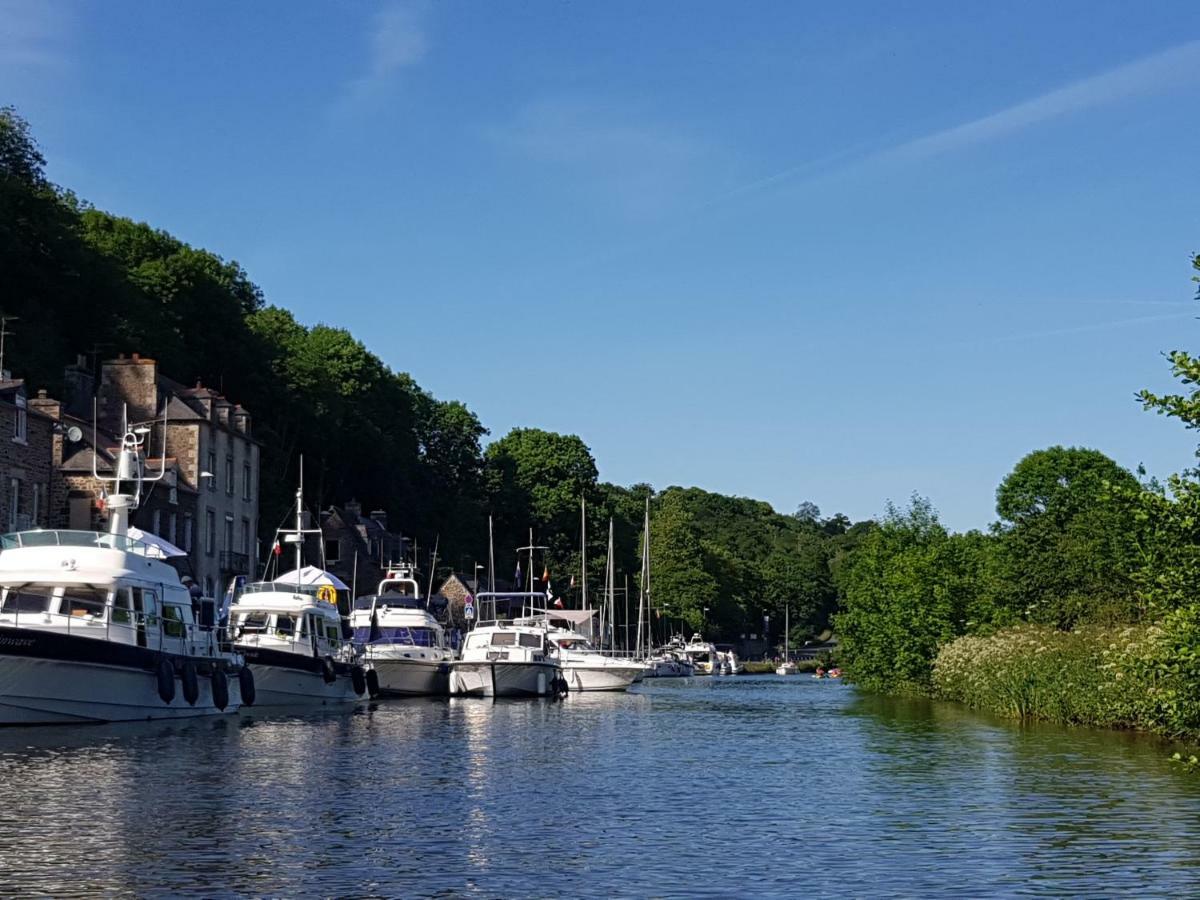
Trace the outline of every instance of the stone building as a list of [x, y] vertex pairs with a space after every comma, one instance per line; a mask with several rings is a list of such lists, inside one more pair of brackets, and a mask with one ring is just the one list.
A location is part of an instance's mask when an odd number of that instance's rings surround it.
[[14, 531], [51, 525], [52, 448], [55, 439], [53, 419], [31, 407], [23, 380], [12, 379], [6, 376], [0, 380], [0, 530]]
[[355, 588], [358, 594], [365, 594], [373, 591], [383, 576], [387, 565], [405, 560], [408, 541], [400, 534], [389, 531], [387, 512], [375, 509], [367, 516], [363, 516], [361, 504], [352, 499], [340, 507], [332, 506], [320, 513], [322, 546], [319, 553], [314, 553], [315, 547], [306, 545], [306, 557], [315, 563], [324, 558], [324, 568]]
[[[55, 526], [105, 529], [104, 485], [93, 477], [93, 463], [101, 476], [109, 474], [125, 427], [147, 426], [147, 473], [153, 476], [165, 455], [163, 478], [148, 487], [131, 523], [164, 538], [187, 552], [187, 562], [179, 567], [190, 570], [207, 595], [217, 595], [232, 576], [253, 574], [258, 558], [259, 463], [260, 447], [252, 436], [249, 412], [212, 390], [199, 385], [190, 389], [160, 374], [156, 361], [136, 355], [103, 362], [98, 385], [82, 361], [67, 369], [65, 402], [60, 403], [41, 395], [29, 404], [39, 416], [57, 424], [47, 456], [54, 471], [50, 503]], [[162, 425], [166, 413], [165, 443]]]

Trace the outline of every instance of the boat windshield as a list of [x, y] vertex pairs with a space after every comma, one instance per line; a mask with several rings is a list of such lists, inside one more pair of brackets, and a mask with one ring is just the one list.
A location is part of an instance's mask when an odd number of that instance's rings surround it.
[[120, 550], [148, 557], [162, 558], [162, 551], [143, 541], [126, 536], [102, 532], [64, 530], [32, 530], [34, 531], [14, 532], [0, 535], [0, 548], [5, 550], [22, 548], [51, 546], [96, 547]]
[[243, 594], [266, 593], [300, 594], [316, 598], [323, 585], [300, 585], [281, 582], [258, 582], [248, 584], [243, 589]]
[[423, 607], [423, 602], [417, 596], [392, 593], [377, 595], [366, 595], [355, 598], [354, 607], [355, 611], [370, 610], [374, 604], [376, 608], [390, 607], [414, 609]]
[[435, 629], [426, 627], [392, 627], [378, 628], [376, 638], [372, 640], [370, 627], [356, 627], [353, 638], [357, 642], [373, 644], [394, 644], [421, 647], [438, 647], [437, 635]]

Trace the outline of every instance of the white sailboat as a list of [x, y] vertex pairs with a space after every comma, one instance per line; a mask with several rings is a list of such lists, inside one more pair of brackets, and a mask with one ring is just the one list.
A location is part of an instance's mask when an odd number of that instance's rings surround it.
[[785, 624], [784, 635], [785, 639], [783, 661], [775, 670], [776, 675], [794, 675], [797, 671], [797, 664], [789, 658], [789, 618], [790, 606], [785, 605]]
[[125, 427], [113, 477], [100, 476], [93, 460], [93, 477], [111, 488], [107, 500], [109, 531], [37, 530], [3, 535], [0, 547], [0, 724], [107, 722], [190, 717], [230, 713], [254, 700], [254, 681], [239, 655], [222, 640], [213, 600], [193, 599], [174, 568], [165, 561], [161, 540], [138, 540], [130, 536], [129, 515], [140, 504], [143, 483], [162, 479], [166, 458], [155, 475], [145, 476], [142, 451], [150, 429]]

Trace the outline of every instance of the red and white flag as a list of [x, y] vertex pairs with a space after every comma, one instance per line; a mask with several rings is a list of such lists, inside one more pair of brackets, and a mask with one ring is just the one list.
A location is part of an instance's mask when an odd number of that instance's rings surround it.
[[272, 553], [277, 556], [281, 555], [282, 549], [280, 542], [277, 539], [273, 544], [272, 549]]
[[562, 609], [564, 604], [561, 597], [556, 599], [553, 604], [554, 608]]

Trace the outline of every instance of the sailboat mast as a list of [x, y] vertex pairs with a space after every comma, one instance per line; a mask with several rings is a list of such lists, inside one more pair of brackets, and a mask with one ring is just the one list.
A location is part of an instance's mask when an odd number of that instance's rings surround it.
[[581, 609], [588, 609], [587, 582], [587, 543], [586, 520], [586, 497], [581, 495]]
[[649, 573], [648, 569], [649, 557], [649, 499], [647, 496], [644, 530], [642, 561], [641, 586], [639, 593], [637, 633], [637, 653], [640, 657], [642, 650], [642, 637], [643, 607], [648, 604], [649, 588]]
[[[608, 550], [608, 592], [609, 628], [614, 629], [615, 607], [615, 562], [613, 558], [614, 551], [613, 528], [613, 520], [610, 516]], [[610, 652], [614, 647], [615, 641], [610, 638], [609, 645]]]
[[296, 496], [296, 518], [295, 527], [296, 531], [295, 538], [296, 542], [295, 551], [295, 565], [297, 576], [297, 584], [299, 588], [301, 581], [303, 530], [303, 456], [299, 460], [299, 478]]
[[495, 593], [495, 585], [494, 574], [495, 570], [494, 555], [493, 519], [489, 513], [489, 591]]

